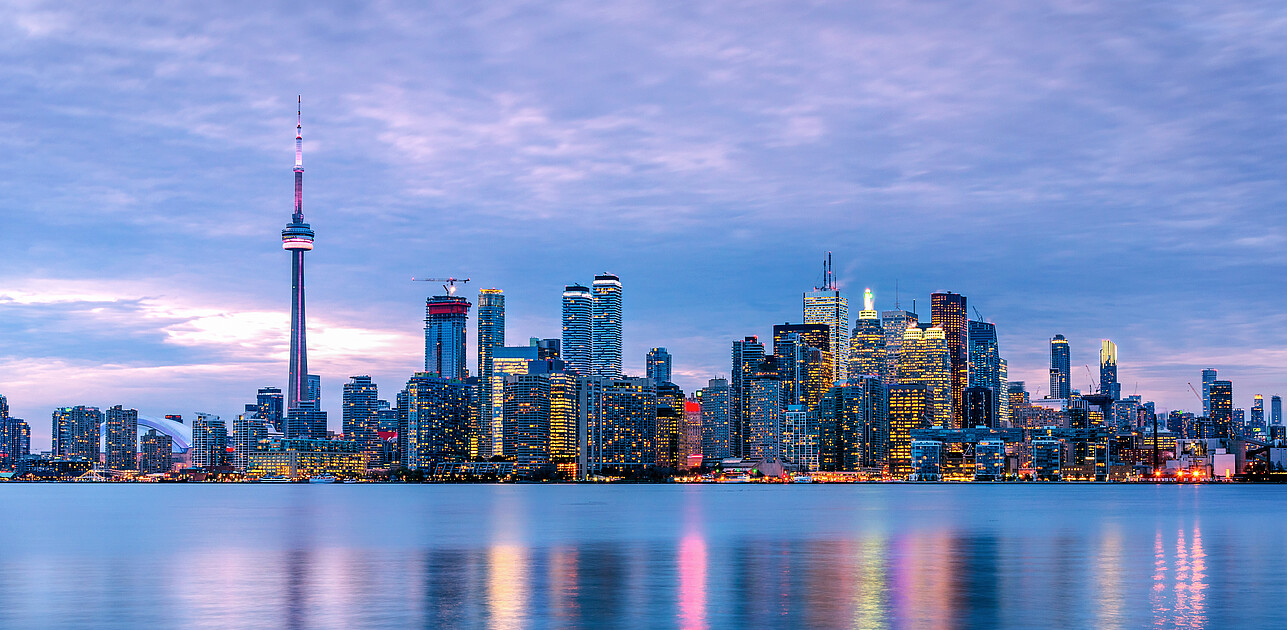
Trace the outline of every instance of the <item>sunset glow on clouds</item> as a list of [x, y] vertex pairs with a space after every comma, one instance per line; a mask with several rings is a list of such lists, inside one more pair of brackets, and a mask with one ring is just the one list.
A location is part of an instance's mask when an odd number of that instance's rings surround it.
[[1234, 380], [1236, 405], [1287, 390], [1282, 278], [1287, 260], [1287, 135], [1281, 112], [1287, 89], [1287, 17], [1276, 3], [995, 2], [982, 7], [910, 3], [488, 3], [481, 8], [449, 3], [186, 5], [21, 2], [0, 9], [0, 389], [46, 447], [50, 408], [64, 404], [126, 404], [148, 415], [209, 411], [232, 417], [261, 385], [285, 383], [290, 264], [278, 241], [291, 210], [295, 98], [303, 94], [305, 213], [318, 235], [308, 266], [310, 367], [323, 376], [325, 405], [338, 428], [340, 384], [351, 374], [371, 373], [388, 400], [422, 362], [423, 299], [430, 288], [410, 276], [471, 276], [465, 295], [496, 285], [506, 291], [510, 344], [559, 335], [560, 288], [608, 269], [624, 279], [626, 370], [640, 374], [647, 347], [667, 346], [686, 391], [728, 371], [729, 342], [800, 318], [800, 294], [814, 284], [824, 252], [831, 251], [852, 306], [869, 285], [882, 311], [915, 300], [926, 318], [930, 291], [957, 290], [997, 326], [1011, 379], [1045, 385], [1047, 341], [1056, 332], [1070, 337], [1074, 367], [1095, 362], [1100, 337], [1119, 343], [1122, 385], [1169, 409], [1194, 406], [1187, 385], [1207, 366]]

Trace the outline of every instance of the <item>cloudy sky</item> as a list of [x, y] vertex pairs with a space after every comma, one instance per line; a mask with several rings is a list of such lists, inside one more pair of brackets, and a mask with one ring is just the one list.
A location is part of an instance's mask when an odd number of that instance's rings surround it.
[[47, 449], [50, 408], [74, 404], [134, 406], [146, 415], [208, 411], [232, 417], [260, 386], [286, 381], [290, 264], [278, 236], [291, 211], [295, 95], [304, 98], [305, 212], [319, 236], [308, 266], [310, 357], [337, 429], [340, 387], [348, 375], [371, 373], [388, 399], [422, 361], [423, 301], [430, 288], [410, 276], [469, 275], [468, 295], [492, 285], [505, 290], [510, 342], [558, 335], [560, 288], [608, 269], [624, 278], [626, 372], [640, 373], [648, 346], [667, 346], [675, 357], [676, 381], [689, 390], [728, 370], [729, 341], [801, 318], [800, 295], [817, 281], [824, 253], [833, 250], [840, 281], [855, 303], [868, 285], [882, 310], [916, 302], [927, 317], [929, 292], [953, 289], [997, 326], [1012, 378], [1045, 388], [1048, 337], [1061, 332], [1073, 341], [1074, 386], [1086, 388], [1101, 337], [1119, 343], [1123, 387], [1169, 409], [1195, 406], [1186, 384], [1210, 365], [1235, 382], [1236, 404], [1248, 407], [1253, 393], [1287, 393], [1287, 317], [1283, 316], [1287, 186], [1287, 10], [1278, 2], [1098, 2], [885, 3], [541, 2], [524, 3], [176, 3], [6, 3], [0, 15], [0, 391], [33, 426], [33, 446]]

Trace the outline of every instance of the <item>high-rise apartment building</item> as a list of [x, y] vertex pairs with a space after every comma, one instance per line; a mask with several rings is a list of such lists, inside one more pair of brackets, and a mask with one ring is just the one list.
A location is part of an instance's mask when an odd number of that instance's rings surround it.
[[606, 272], [596, 276], [592, 285], [593, 303], [593, 310], [591, 332], [591, 373], [595, 376], [618, 378], [622, 373], [622, 284], [618, 276]]
[[904, 479], [912, 472], [911, 443], [911, 431], [927, 428], [931, 425], [932, 412], [930, 389], [925, 383], [901, 383], [888, 389], [888, 422], [889, 430], [887, 464], [886, 468], [891, 478]]
[[969, 385], [969, 358], [966, 296], [950, 292], [931, 293], [932, 310], [931, 317], [932, 326], [943, 330], [951, 364], [951, 380], [950, 391], [952, 410], [952, 427], [961, 427], [964, 423], [964, 418], [962, 402], [964, 389]]
[[1262, 394], [1255, 394], [1253, 400], [1253, 404], [1250, 411], [1250, 426], [1254, 428], [1265, 429], [1266, 425], [1265, 421], [1264, 406], [1264, 400]]
[[96, 464], [100, 461], [100, 448], [101, 426], [103, 419], [101, 411], [97, 407], [77, 406], [56, 409], [52, 415], [52, 454], [59, 458], [81, 458]]
[[344, 439], [357, 442], [359, 451], [365, 454], [369, 463], [379, 458], [382, 448], [382, 444], [379, 435], [378, 419], [379, 399], [377, 386], [369, 375], [351, 376], [349, 382], [343, 386], [342, 415]]
[[1121, 398], [1118, 378], [1117, 345], [1109, 339], [1102, 339], [1101, 343], [1100, 356], [1100, 378], [1099, 383], [1100, 393], [1109, 396], [1113, 401]]
[[756, 336], [749, 336], [740, 341], [734, 341], [732, 345], [732, 363], [730, 385], [730, 447], [732, 451], [731, 457], [742, 457], [742, 430], [746, 407], [745, 400], [746, 385], [752, 375], [756, 372], [766, 356], [764, 346]]
[[1203, 417], [1211, 418], [1210, 388], [1212, 384], [1217, 378], [1217, 370], [1213, 367], [1202, 370], [1201, 375], [1202, 379]]
[[228, 450], [228, 432], [225, 422], [216, 415], [199, 412], [192, 424], [192, 466], [197, 467], [229, 466]]
[[143, 473], [165, 473], [170, 471], [173, 465], [173, 457], [172, 453], [173, 445], [172, 436], [150, 428], [141, 438], [141, 444], [142, 460], [140, 468]]
[[708, 386], [699, 391], [701, 422], [701, 450], [704, 460], [716, 460], [731, 457], [732, 450], [730, 444], [730, 418], [732, 414], [731, 391], [728, 380], [716, 378], [708, 380]]
[[470, 403], [476, 400], [470, 384], [458, 379], [444, 378], [437, 373], [421, 372], [415, 374], [408, 382], [400, 398], [400, 403], [405, 405], [405, 430], [407, 437], [403, 454], [403, 465], [409, 469], [432, 472], [434, 465], [441, 462], [460, 462], [469, 460], [471, 440], [470, 432], [474, 413]]
[[823, 284], [803, 294], [803, 320], [805, 324], [825, 324], [829, 329], [829, 342], [827, 348], [818, 348], [831, 353], [832, 366], [831, 377], [835, 381], [842, 381], [847, 378], [849, 361], [843, 350], [849, 348], [849, 327], [847, 299], [837, 286], [831, 266], [831, 256], [829, 252], [824, 267]]
[[[492, 355], [494, 348], [505, 347], [505, 305], [503, 292], [496, 288], [479, 290], [478, 304], [477, 343], [478, 347], [477, 370], [480, 381], [486, 385], [480, 388], [480, 409], [485, 410], [486, 421], [478, 424], [490, 427], [493, 394], [491, 385], [493, 376]], [[490, 451], [490, 435], [481, 441]]]
[[1008, 362], [1004, 359], [999, 359], [999, 384], [998, 395], [999, 401], [997, 405], [998, 412], [996, 418], [1000, 426], [1012, 426], [1009, 424], [1010, 414], [1010, 404], [1008, 370]]
[[585, 377], [578, 381], [578, 409], [581, 417], [580, 423], [586, 430], [584, 454], [586, 470], [592, 473], [622, 473], [640, 470], [655, 463], [657, 458], [656, 438], [656, 390], [652, 380], [647, 378], [625, 378]]
[[1232, 382], [1228, 380], [1214, 380], [1209, 387], [1211, 412], [1210, 419], [1214, 434], [1210, 437], [1229, 438], [1233, 436], [1233, 395]]
[[466, 376], [466, 325], [471, 305], [467, 299], [450, 295], [429, 297], [426, 302], [425, 339], [425, 372], [437, 374], [443, 378], [463, 380]]
[[505, 375], [504, 380], [503, 401], [504, 405], [503, 428], [505, 435], [505, 457], [515, 461], [515, 469], [521, 476], [532, 477], [551, 468], [550, 439], [550, 381], [548, 376], [524, 373]]
[[896, 383], [898, 371], [898, 364], [901, 353], [903, 336], [908, 327], [918, 327], [918, 317], [916, 313], [902, 310], [884, 311], [881, 315], [881, 324], [885, 339], [885, 358], [886, 362], [884, 384], [889, 385]]
[[562, 297], [562, 357], [568, 369], [584, 376], [591, 374], [593, 298], [590, 289], [578, 284], [566, 285]]
[[135, 470], [137, 466], [137, 458], [138, 412], [134, 409], [124, 409], [120, 404], [106, 410], [106, 467], [115, 470]]
[[514, 453], [515, 445], [506, 443], [506, 430], [504, 422], [504, 386], [507, 376], [527, 374], [531, 363], [540, 359], [540, 344], [524, 346], [506, 346], [493, 349], [492, 379], [488, 385], [491, 391], [490, 406], [490, 425], [480, 429], [484, 435], [480, 437], [484, 443], [490, 441], [490, 450], [483, 451], [491, 454]]
[[765, 459], [772, 458], [781, 459], [780, 448], [782, 433], [782, 382], [778, 376], [775, 362], [767, 357], [759, 368], [744, 381], [744, 407], [742, 457], [749, 459]]
[[947, 344], [945, 332], [937, 327], [932, 326], [925, 328], [915, 327], [907, 329], [904, 336], [899, 364], [898, 383], [920, 383], [926, 386], [927, 403], [934, 426], [944, 428], [953, 428], [951, 381], [952, 373], [951, 354]]
[[0, 467], [12, 467], [30, 454], [30, 426], [22, 419], [10, 417], [6, 407], [0, 407]]
[[1047, 397], [1057, 399], [1068, 398], [1071, 392], [1071, 368], [1069, 344], [1063, 334], [1056, 334], [1050, 342], [1049, 393]]
[[233, 453], [232, 462], [233, 466], [244, 471], [249, 464], [252, 453], [267, 449], [270, 441], [267, 421], [258, 417], [257, 413], [253, 412], [239, 414], [233, 421], [233, 429], [231, 439]]
[[668, 383], [672, 382], [672, 357], [664, 347], [657, 347], [650, 349], [646, 357], [646, 376], [653, 379], [655, 383], [660, 384]]
[[686, 395], [676, 384], [666, 382], [656, 384], [657, 398], [657, 415], [655, 444], [657, 449], [657, 458], [656, 462], [658, 466], [677, 469], [686, 466], [687, 453], [686, 448]]
[[789, 465], [802, 472], [810, 472], [819, 470], [819, 441], [818, 422], [816, 414], [810, 412], [802, 405], [789, 405], [782, 411], [780, 457], [784, 465]]

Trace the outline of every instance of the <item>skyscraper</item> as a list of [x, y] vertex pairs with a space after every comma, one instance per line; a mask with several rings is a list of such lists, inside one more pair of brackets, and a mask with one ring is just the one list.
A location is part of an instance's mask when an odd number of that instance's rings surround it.
[[1217, 370], [1213, 368], [1202, 369], [1202, 380], [1203, 416], [1208, 418], [1212, 417], [1210, 395], [1210, 390], [1212, 383], [1217, 379]]
[[847, 379], [849, 362], [844, 350], [849, 348], [848, 300], [838, 288], [831, 266], [831, 255], [829, 251], [824, 266], [822, 284], [803, 294], [803, 320], [805, 324], [827, 324], [830, 335], [828, 347], [824, 349], [832, 354], [831, 359], [832, 363], [831, 376], [833, 382]]
[[429, 297], [426, 302], [425, 339], [425, 372], [437, 374], [443, 378], [463, 380], [466, 376], [466, 326], [470, 304], [467, 299], [450, 295]]
[[628, 378], [582, 377], [578, 382], [580, 423], [587, 432], [583, 456], [588, 470], [595, 473], [637, 471], [654, 464], [657, 458], [656, 439], [656, 391], [652, 381], [646, 378]]
[[233, 452], [232, 465], [244, 471], [250, 462], [251, 454], [267, 448], [269, 443], [268, 434], [268, 421], [258, 417], [257, 411], [247, 410], [247, 413], [239, 414], [233, 421], [233, 429], [231, 439]]
[[886, 364], [883, 381], [887, 385], [895, 383], [897, 378], [899, 358], [901, 354], [903, 336], [907, 328], [918, 326], [918, 317], [916, 313], [901, 310], [884, 311], [881, 315], [881, 324], [885, 339], [885, 360]]
[[121, 405], [117, 405], [106, 410], [106, 445], [107, 449], [106, 468], [120, 470], [133, 470], [137, 468], [137, 436], [138, 412], [134, 409], [123, 409]]
[[407, 437], [403, 454], [403, 465], [410, 469], [432, 472], [435, 463], [467, 461], [470, 455], [470, 431], [473, 414], [469, 404], [474, 395], [468, 390], [472, 387], [461, 380], [442, 377], [436, 373], [421, 372], [415, 374], [408, 382], [400, 398], [400, 404], [405, 404], [405, 430]]
[[378, 388], [369, 375], [351, 376], [349, 383], [343, 385], [342, 415], [344, 439], [357, 442], [359, 451], [365, 454], [368, 462], [377, 461], [381, 451], [381, 443], [378, 433]]
[[835, 383], [833, 354], [831, 350], [831, 331], [829, 325], [816, 324], [787, 324], [775, 325], [773, 329], [773, 355], [776, 361], [777, 377], [781, 380], [782, 399], [783, 405], [796, 404], [805, 405], [809, 411], [814, 411], [825, 392]]
[[841, 384], [837, 384], [826, 393], [819, 408], [820, 456], [820, 469], [827, 471], [857, 471], [864, 468], [876, 468], [885, 465], [888, 445], [888, 426], [886, 388], [878, 377], [871, 376], [856, 376]]
[[1275, 426], [1282, 425], [1282, 403], [1280, 395], [1273, 395], [1271, 398], [1270, 423]]
[[663, 382], [657, 385], [657, 414], [656, 431], [657, 465], [670, 468], [680, 468], [686, 466], [686, 405], [687, 399], [683, 391], [675, 383]]
[[593, 313], [593, 299], [590, 289], [578, 284], [566, 285], [562, 297], [562, 357], [569, 369], [583, 376], [591, 374], [592, 335], [591, 324]]
[[926, 403], [934, 426], [942, 428], [953, 428], [951, 385], [952, 370], [950, 353], [943, 330], [935, 326], [925, 328], [909, 327], [905, 332], [902, 347], [902, 355], [899, 361], [898, 383], [920, 383], [926, 386]]
[[[486, 410], [489, 422], [492, 408], [492, 390], [490, 386], [492, 377], [492, 349], [505, 346], [505, 306], [503, 293], [500, 289], [492, 288], [480, 290], [478, 300], [477, 342], [478, 346], [477, 369], [481, 383], [486, 384], [479, 390], [481, 409]], [[483, 441], [490, 447], [489, 434]], [[489, 427], [491, 422], [482, 423]]]
[[199, 467], [224, 466], [229, 464], [227, 453], [228, 441], [228, 434], [226, 424], [218, 416], [207, 413], [199, 412], [192, 424], [192, 466]]
[[743, 434], [742, 457], [750, 459], [781, 458], [780, 448], [782, 433], [782, 382], [778, 377], [776, 366], [770, 359], [766, 358], [757, 371], [744, 381], [744, 393], [745, 405], [743, 423]]
[[314, 233], [309, 224], [304, 222], [302, 206], [302, 179], [304, 170], [302, 164], [302, 115], [297, 110], [297, 129], [294, 171], [294, 212], [291, 220], [281, 232], [283, 249], [292, 253], [292, 293], [290, 367], [287, 391], [287, 411], [292, 411], [301, 408], [301, 402], [307, 402], [306, 377], [308, 373], [305, 310], [304, 254], [314, 248]]
[[593, 298], [593, 310], [591, 332], [591, 373], [595, 376], [614, 378], [621, 377], [622, 370], [622, 284], [618, 276], [606, 272], [595, 277], [592, 288]]
[[993, 407], [990, 417], [997, 419], [1004, 417], [1001, 411], [1001, 402], [1006, 397], [1001, 368], [1003, 361], [1000, 357], [995, 325], [988, 322], [970, 320], [968, 324], [969, 372], [969, 387], [985, 387], [992, 390]]
[[707, 387], [699, 391], [701, 418], [701, 450], [704, 459], [723, 459], [731, 456], [730, 439], [730, 419], [731, 413], [730, 388], [727, 379], [709, 379]]
[[952, 292], [931, 293], [932, 305], [931, 324], [943, 330], [951, 364], [951, 385], [952, 427], [960, 427], [964, 425], [963, 402], [963, 393], [969, 382], [969, 360], [966, 297]]
[[[8, 416], [7, 407], [0, 407], [0, 466], [11, 467], [30, 454], [30, 427], [24, 420]], [[1, 403], [4, 397], [0, 397]]]
[[1108, 396], [1113, 400], [1120, 400], [1120, 385], [1118, 381], [1117, 358], [1117, 345], [1109, 339], [1102, 339], [1101, 343], [1100, 358], [1100, 393]]
[[972, 386], [965, 389], [963, 404], [965, 416], [965, 427], [994, 427], [998, 426], [996, 418], [995, 392], [991, 387]]
[[764, 346], [756, 336], [748, 336], [742, 340], [732, 342], [732, 360], [730, 386], [730, 448], [732, 457], [742, 457], [742, 429], [746, 406], [745, 401], [746, 384], [765, 358]]
[[1068, 398], [1071, 392], [1070, 381], [1071, 374], [1070, 349], [1069, 343], [1062, 334], [1056, 334], [1050, 343], [1049, 393], [1047, 398]]
[[146, 473], [162, 473], [169, 472], [173, 465], [172, 454], [172, 437], [155, 429], [150, 429], [141, 439], [142, 462], [141, 470]]
[[52, 455], [61, 458], [81, 458], [97, 464], [100, 458], [100, 443], [102, 414], [97, 407], [77, 406], [56, 409], [52, 415]]
[[888, 366], [886, 355], [886, 343], [885, 332], [874, 306], [874, 300], [871, 290], [867, 289], [864, 293], [864, 308], [860, 311], [851, 335], [848, 360], [849, 364], [848, 377], [869, 376], [876, 376], [884, 380]]
[[655, 383], [659, 384], [670, 383], [672, 379], [672, 357], [664, 347], [655, 347], [650, 350], [646, 357], [646, 376], [653, 379]]
[[257, 417], [279, 432], [283, 432], [282, 422], [284, 415], [284, 403], [281, 389], [276, 387], [262, 387], [257, 390], [256, 413]]
[[1264, 400], [1262, 394], [1255, 394], [1252, 407], [1250, 413], [1250, 425], [1254, 428], [1265, 429]]
[[1210, 390], [1211, 424], [1213, 428], [1214, 435], [1210, 437], [1225, 438], [1232, 437], [1233, 413], [1233, 397], [1232, 382], [1227, 380], [1216, 380], [1211, 383]]
[[887, 469], [890, 476], [896, 479], [905, 479], [912, 471], [911, 448], [911, 432], [918, 429], [929, 428], [931, 421], [930, 389], [923, 383], [896, 384], [888, 389], [888, 419], [889, 427]]

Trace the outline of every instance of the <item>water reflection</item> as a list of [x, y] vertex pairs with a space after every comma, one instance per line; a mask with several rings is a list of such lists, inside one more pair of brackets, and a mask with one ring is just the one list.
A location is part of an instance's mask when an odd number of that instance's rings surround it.
[[[167, 548], [158, 534], [146, 544], [99, 554], [66, 554], [29, 532], [30, 545], [5, 549], [0, 561], [0, 627], [105, 627], [380, 628], [384, 627], [473, 628], [678, 628], [698, 630], [727, 627], [971, 628], [982, 627], [1284, 627], [1280, 607], [1245, 605], [1248, 589], [1282, 592], [1287, 582], [1273, 565], [1238, 555], [1284, 529], [1270, 520], [1252, 535], [1241, 517], [1176, 518], [1154, 511], [1138, 515], [1081, 513], [1082, 520], [1030, 520], [1013, 527], [1004, 518], [971, 521], [964, 511], [946, 518], [906, 519], [885, 514], [855, 513], [854, 525], [827, 530], [724, 515], [729, 506], [700, 496], [652, 507], [663, 516], [647, 522], [641, 513], [629, 513], [634, 522], [599, 536], [616, 522], [603, 515], [628, 510], [624, 505], [555, 506], [571, 513], [560, 521], [521, 496], [506, 496], [485, 507], [428, 512], [420, 529], [396, 530], [386, 523], [369, 529], [337, 528], [317, 508], [268, 511], [261, 535], [222, 535], [216, 526], [182, 538], [182, 547]], [[573, 517], [596, 524], [571, 536]], [[452, 524], [472, 518], [472, 528]], [[236, 519], [219, 522], [236, 530]]]

